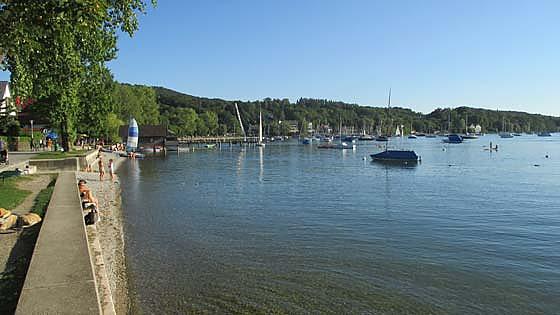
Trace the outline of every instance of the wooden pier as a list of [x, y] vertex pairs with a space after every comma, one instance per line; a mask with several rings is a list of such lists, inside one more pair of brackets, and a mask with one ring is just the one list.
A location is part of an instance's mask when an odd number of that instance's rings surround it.
[[180, 145], [203, 144], [241, 144], [245, 143], [252, 144], [256, 144], [258, 141], [258, 137], [247, 137], [246, 140], [242, 137], [234, 136], [236, 137], [230, 136], [222, 136], [220, 137], [179, 137], [178, 140]]

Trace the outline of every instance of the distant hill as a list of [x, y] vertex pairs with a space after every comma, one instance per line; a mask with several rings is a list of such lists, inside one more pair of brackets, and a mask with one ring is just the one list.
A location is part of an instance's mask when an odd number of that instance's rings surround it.
[[341, 121], [344, 129], [348, 131], [373, 133], [379, 128], [385, 131], [394, 131], [397, 125], [403, 125], [406, 133], [409, 133], [412, 125], [412, 130], [419, 132], [447, 131], [449, 117], [452, 132], [463, 132], [466, 125], [480, 125], [484, 132], [496, 132], [504, 130], [515, 132], [529, 132], [548, 131], [555, 132], [560, 130], [560, 118], [556, 117], [513, 111], [500, 111], [466, 107], [437, 109], [428, 114], [424, 114], [405, 108], [388, 108], [363, 106], [336, 101], [320, 99], [301, 98], [292, 104], [288, 99], [276, 99], [266, 98], [262, 100], [247, 102], [193, 96], [162, 87], [153, 87], [159, 108], [160, 120], [168, 124], [179, 134], [194, 134], [201, 135], [240, 132], [235, 111], [234, 103], [238, 104], [244, 126], [249, 130], [258, 123], [259, 108], [262, 112], [267, 134], [274, 135], [286, 133], [289, 127], [284, 122], [297, 123], [299, 130], [305, 132], [309, 123], [320, 132], [325, 132], [329, 129], [337, 132]]

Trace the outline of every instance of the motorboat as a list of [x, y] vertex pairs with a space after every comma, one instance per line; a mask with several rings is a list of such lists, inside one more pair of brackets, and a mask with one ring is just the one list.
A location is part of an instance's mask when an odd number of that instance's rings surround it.
[[386, 150], [379, 153], [373, 154], [370, 155], [373, 161], [388, 162], [410, 162], [414, 163], [419, 161], [420, 157], [413, 151], [407, 150]]
[[456, 134], [449, 134], [446, 139], [443, 139], [443, 142], [453, 144], [458, 144], [463, 142], [463, 138], [460, 136]]

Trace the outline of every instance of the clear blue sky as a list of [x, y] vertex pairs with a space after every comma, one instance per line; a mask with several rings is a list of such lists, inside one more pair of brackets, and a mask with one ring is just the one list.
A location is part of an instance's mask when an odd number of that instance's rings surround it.
[[560, 115], [560, 1], [459, 1], [289, 0], [277, 1], [247, 0], [229, 1], [201, 0], [197, 1], [159, 0], [158, 6], [141, 19], [140, 29], [132, 39], [124, 35], [119, 39], [119, 58], [109, 64], [117, 81], [163, 86], [194, 95], [230, 99], [253, 100], [267, 97], [296, 99], [300, 97], [324, 98], [380, 107], [385, 104], [389, 87], [393, 88], [393, 104], [428, 113], [436, 107], [454, 107], [464, 105], [494, 109], [505, 109]]

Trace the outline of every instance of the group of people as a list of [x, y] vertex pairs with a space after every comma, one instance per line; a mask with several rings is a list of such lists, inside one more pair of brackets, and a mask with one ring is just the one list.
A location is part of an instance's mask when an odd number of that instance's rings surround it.
[[[102, 155], [97, 156], [100, 182], [104, 180], [105, 170], [105, 166]], [[113, 180], [114, 182], [114, 163], [113, 159], [109, 159], [107, 166], [108, 171], [112, 182]]]
[[116, 143], [111, 146], [111, 149], [113, 152], [118, 151], [125, 151], [126, 149], [126, 148], [125, 144], [121, 143]]
[[38, 142], [34, 142], [37, 140], [31, 139], [30, 142], [30, 147], [31, 151], [57, 151], [58, 149], [58, 144], [49, 137], [45, 137], [47, 138], [40, 138]]

